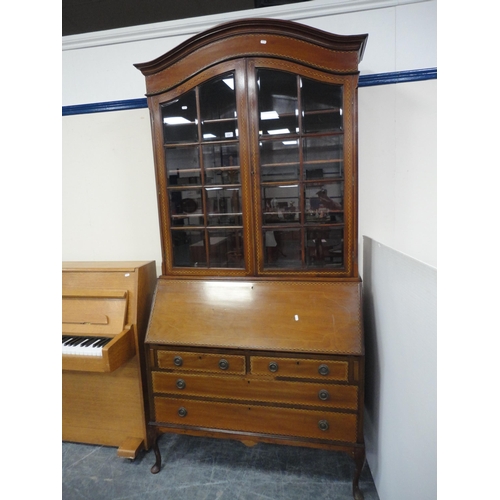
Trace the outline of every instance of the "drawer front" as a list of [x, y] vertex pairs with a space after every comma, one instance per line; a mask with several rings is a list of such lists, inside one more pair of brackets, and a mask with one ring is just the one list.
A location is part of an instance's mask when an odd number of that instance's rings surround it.
[[205, 376], [181, 373], [152, 372], [153, 392], [174, 395], [180, 397], [191, 396], [246, 401], [259, 401], [269, 403], [279, 403], [347, 409], [357, 409], [358, 391], [357, 386], [299, 382], [289, 381], [279, 381], [258, 377], [214, 376], [210, 375]]
[[311, 438], [354, 443], [357, 439], [356, 431], [357, 425], [357, 414], [333, 412], [317, 410], [307, 410], [228, 403], [211, 402], [169, 398], [155, 397], [155, 403], [156, 421], [161, 423], [218, 429], [239, 432], [249, 432], [282, 436], [292, 436], [306, 438]]
[[307, 378], [314, 378], [326, 380], [348, 381], [349, 375], [348, 369], [349, 367], [348, 361], [316, 360], [295, 358], [263, 357], [252, 356], [250, 362], [250, 372], [254, 375], [272, 375], [282, 377]]
[[159, 350], [157, 352], [158, 367], [165, 369], [174, 369], [180, 371], [189, 371], [212, 372], [222, 373], [245, 374], [245, 356], [187, 352]]

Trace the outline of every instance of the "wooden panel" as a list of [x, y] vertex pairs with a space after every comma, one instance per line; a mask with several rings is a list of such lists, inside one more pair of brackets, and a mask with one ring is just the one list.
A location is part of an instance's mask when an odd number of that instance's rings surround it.
[[197, 346], [256, 349], [261, 350], [299, 351], [309, 353], [362, 354], [364, 349], [362, 338], [360, 283], [354, 282], [243, 281], [225, 281], [219, 280], [203, 281], [171, 280], [159, 278], [146, 342], [150, 343]]
[[122, 332], [125, 323], [127, 308], [127, 292], [124, 291], [121, 298], [111, 297], [97, 297], [81, 295], [77, 296], [63, 296], [62, 301], [62, 334], [99, 335], [116, 335]]
[[[348, 368], [349, 364], [347, 361], [315, 360], [295, 358], [265, 357], [260, 357], [252, 356], [250, 359], [250, 373], [257, 375], [272, 375], [282, 377], [307, 378], [316, 378], [324, 380], [329, 380], [348, 381]], [[269, 368], [269, 363], [275, 363], [278, 367], [276, 372], [271, 372]], [[320, 375], [319, 368], [325, 366], [328, 370], [327, 375]]]
[[[292, 436], [349, 442], [356, 442], [356, 428], [357, 418], [355, 414], [323, 411], [317, 411], [238, 404], [197, 401], [156, 397], [155, 401], [156, 421], [166, 423], [181, 425], [266, 434], [270, 434], [278, 436]], [[328, 429], [324, 431], [319, 428], [319, 422], [324, 420], [328, 423]], [[177, 413], [180, 407], [187, 409], [187, 415], [183, 418]]]
[[[244, 356], [238, 356], [232, 355], [197, 353], [191, 352], [173, 351], [159, 350], [157, 353], [159, 368], [180, 370], [209, 372], [230, 373], [245, 373], [245, 360]], [[219, 363], [222, 359], [228, 361], [228, 368], [223, 370], [220, 368]], [[179, 356], [182, 360], [182, 366], [175, 366], [174, 359]]]
[[[358, 390], [356, 386], [328, 384], [280, 381], [257, 378], [226, 376], [212, 376], [157, 372], [152, 372], [152, 384], [154, 392], [175, 395], [179, 397], [191, 396], [246, 401], [259, 401], [263, 402], [352, 409], [357, 409]], [[319, 391], [328, 391], [328, 399], [324, 401], [319, 398]], [[184, 388], [179, 388], [177, 383], [181, 379], [185, 384]]]
[[113, 446], [121, 446], [128, 437], [138, 437], [145, 439], [143, 424], [143, 410], [139, 379], [137, 358], [135, 357], [111, 373], [95, 373], [71, 371], [64, 371], [62, 379], [62, 440]]

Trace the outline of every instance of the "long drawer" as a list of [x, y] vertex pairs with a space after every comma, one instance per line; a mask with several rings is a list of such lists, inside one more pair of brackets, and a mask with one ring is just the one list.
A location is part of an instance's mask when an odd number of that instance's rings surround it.
[[355, 413], [346, 413], [330, 411], [295, 409], [221, 402], [192, 400], [177, 398], [154, 397], [156, 423], [160, 423], [215, 429], [281, 436], [289, 436], [355, 443], [356, 441], [357, 417]]
[[280, 403], [309, 406], [327, 407], [345, 409], [357, 409], [358, 391], [357, 386], [315, 382], [314, 383], [276, 380], [259, 377], [248, 377], [225, 375], [221, 376], [158, 372], [154, 371], [152, 375], [152, 382], [153, 392], [174, 395], [181, 397], [189, 396], [224, 399], [239, 401], [259, 401], [269, 403]]

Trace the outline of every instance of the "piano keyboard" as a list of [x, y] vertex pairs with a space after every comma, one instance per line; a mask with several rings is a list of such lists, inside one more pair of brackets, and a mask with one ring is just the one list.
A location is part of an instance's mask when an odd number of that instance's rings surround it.
[[62, 354], [97, 356], [102, 356], [102, 347], [113, 339], [109, 337], [88, 337], [64, 335], [62, 337]]

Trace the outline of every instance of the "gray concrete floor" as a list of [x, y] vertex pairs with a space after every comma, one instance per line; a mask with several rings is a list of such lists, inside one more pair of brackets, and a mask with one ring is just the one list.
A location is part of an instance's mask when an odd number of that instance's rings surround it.
[[[260, 443], [250, 448], [236, 441], [165, 434], [160, 439], [159, 444], [162, 457], [162, 468], [159, 474], [151, 474], [150, 469], [155, 461], [154, 451], [143, 452], [133, 461], [117, 457], [116, 448], [70, 443], [62, 443], [62, 500], [305, 500], [352, 500], [352, 477], [354, 470], [354, 461], [345, 453]], [[368, 465], [366, 463], [361, 476], [360, 486], [366, 500], [379, 500]]]

